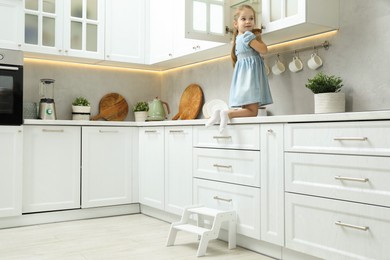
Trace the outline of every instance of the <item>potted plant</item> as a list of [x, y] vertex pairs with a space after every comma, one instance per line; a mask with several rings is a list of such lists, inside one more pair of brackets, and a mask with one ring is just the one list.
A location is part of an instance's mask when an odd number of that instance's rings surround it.
[[82, 97], [77, 97], [72, 103], [72, 119], [75, 120], [89, 120], [90, 118], [90, 109], [91, 111], [90, 103], [86, 98]]
[[133, 110], [135, 117], [135, 121], [139, 122], [143, 122], [147, 120], [146, 119], [148, 115], [149, 106], [147, 102], [143, 101], [139, 101], [141, 102], [137, 102], [135, 106], [134, 105]]
[[314, 97], [315, 113], [330, 113], [345, 112], [345, 94], [340, 91], [343, 85], [342, 80], [340, 77], [326, 75], [322, 72], [320, 72], [311, 79], [308, 79], [308, 84], [304, 85], [314, 93]]

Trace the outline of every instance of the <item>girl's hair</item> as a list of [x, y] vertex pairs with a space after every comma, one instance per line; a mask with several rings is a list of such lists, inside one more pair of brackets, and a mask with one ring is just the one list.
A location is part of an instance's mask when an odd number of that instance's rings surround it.
[[[256, 13], [253, 7], [249, 5], [243, 4], [237, 8], [235, 13], [233, 17], [234, 22], [237, 22], [239, 17], [241, 13], [244, 9], [251, 9], [254, 15], [254, 20], [256, 24]], [[231, 56], [233, 64], [233, 68], [234, 67], [237, 60], [237, 57], [235, 51], [236, 43], [236, 39], [238, 32], [239, 31], [235, 28], [233, 28], [233, 36], [232, 45]]]

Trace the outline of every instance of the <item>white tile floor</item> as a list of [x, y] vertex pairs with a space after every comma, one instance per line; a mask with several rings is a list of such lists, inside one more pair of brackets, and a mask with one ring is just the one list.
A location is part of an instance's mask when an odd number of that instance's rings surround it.
[[108, 259], [119, 260], [125, 259], [134, 260], [143, 259], [147, 260], [156, 259], [209, 259], [272, 260], [267, 257], [239, 247], [232, 250], [227, 250], [227, 243], [217, 240], [210, 241], [205, 257], [198, 258], [195, 256], [198, 245], [197, 236], [183, 232], [179, 232], [176, 239], [175, 246], [167, 247], [165, 245], [170, 225], [166, 222], [140, 214], [122, 216], [65, 222], [6, 229], [0, 229], [0, 260], [7, 260], [92, 260]]

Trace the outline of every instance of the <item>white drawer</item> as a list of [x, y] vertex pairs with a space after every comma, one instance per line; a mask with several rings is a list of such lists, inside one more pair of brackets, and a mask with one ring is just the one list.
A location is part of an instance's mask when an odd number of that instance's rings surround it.
[[222, 134], [219, 133], [218, 126], [214, 126], [207, 128], [203, 126], [194, 127], [194, 141], [193, 143], [195, 147], [227, 148], [237, 149], [256, 150], [260, 150], [260, 131], [259, 125], [251, 124], [246, 125], [228, 125]]
[[194, 178], [194, 204], [201, 204], [211, 208], [223, 210], [235, 210], [237, 214], [237, 233], [240, 234], [257, 239], [260, 239], [260, 189], [258, 188], [244, 186], [200, 179]]
[[285, 131], [285, 151], [291, 151], [316, 152], [321, 153], [365, 154], [368, 155], [381, 155], [390, 156], [390, 121], [367, 121], [363, 122], [348, 122], [326, 123], [312, 123], [290, 124], [286, 124]]
[[260, 187], [260, 151], [232, 150], [213, 149], [197, 148], [193, 148], [193, 176], [208, 179], [246, 185], [251, 186]]
[[389, 259], [390, 253], [389, 241], [390, 227], [390, 208], [381, 207], [362, 204], [288, 193], [286, 195], [286, 247], [294, 250], [299, 251], [325, 259], [384, 259]]
[[390, 157], [384, 157], [340, 155], [285, 153], [285, 187], [286, 191], [301, 193], [361, 202], [372, 204], [382, 205], [390, 207]]

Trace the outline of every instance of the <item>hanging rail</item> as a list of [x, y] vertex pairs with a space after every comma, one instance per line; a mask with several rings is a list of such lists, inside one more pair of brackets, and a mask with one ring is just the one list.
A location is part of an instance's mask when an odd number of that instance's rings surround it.
[[275, 52], [264, 55], [266, 57], [272, 56], [273, 55], [277, 55], [289, 53], [296, 53], [307, 50], [312, 49], [315, 51], [319, 48], [325, 48], [323, 49], [328, 50], [330, 46], [330, 43], [328, 41], [324, 41], [322, 44], [306, 47], [301, 48], [293, 50], [282, 51], [280, 52]]

